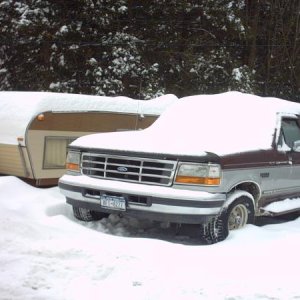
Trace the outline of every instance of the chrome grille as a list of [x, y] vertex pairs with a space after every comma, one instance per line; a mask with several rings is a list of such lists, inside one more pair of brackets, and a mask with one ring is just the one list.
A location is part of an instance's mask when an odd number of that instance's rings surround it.
[[144, 158], [140, 158], [121, 156], [114, 156], [92, 153], [83, 153], [81, 163], [81, 173], [91, 177], [133, 182], [143, 183], [148, 184], [163, 185], [167, 186], [172, 184], [177, 162], [169, 160], [159, 160]]

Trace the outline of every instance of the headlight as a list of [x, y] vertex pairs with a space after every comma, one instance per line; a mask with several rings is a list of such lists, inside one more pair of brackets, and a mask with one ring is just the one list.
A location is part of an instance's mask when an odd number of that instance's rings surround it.
[[68, 173], [80, 172], [80, 152], [70, 150], [67, 155], [66, 168]]
[[213, 185], [215, 186], [220, 184], [221, 174], [221, 170], [220, 165], [214, 164], [198, 164], [180, 163], [178, 171], [175, 179], [175, 183], [184, 184], [190, 184], [209, 185]]

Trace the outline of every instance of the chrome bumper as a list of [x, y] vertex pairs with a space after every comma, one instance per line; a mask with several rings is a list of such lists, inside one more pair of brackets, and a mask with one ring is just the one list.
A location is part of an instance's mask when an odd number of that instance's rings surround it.
[[[132, 215], [139, 218], [147, 218], [155, 220], [182, 223], [201, 223], [218, 214], [221, 210], [226, 199], [226, 195], [219, 193], [210, 193], [199, 191], [194, 191], [180, 188], [139, 184], [135, 183], [124, 182], [91, 178], [84, 175], [75, 176], [69, 175], [64, 175], [59, 181], [59, 187], [62, 193], [67, 198], [67, 202], [75, 206], [84, 207], [98, 211], [102, 211], [110, 213], [116, 213], [115, 209], [110, 211], [100, 206], [100, 196], [107, 193], [111, 194], [122, 195], [126, 200], [126, 211], [118, 213]], [[143, 198], [143, 203], [134, 200]]]

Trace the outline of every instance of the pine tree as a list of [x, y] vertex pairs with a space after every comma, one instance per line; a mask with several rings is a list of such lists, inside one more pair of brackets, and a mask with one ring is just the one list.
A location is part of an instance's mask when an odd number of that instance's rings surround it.
[[[8, 0], [1, 3], [0, 23], [5, 25], [1, 27], [4, 38], [0, 51], [7, 56], [0, 62], [1, 70], [0, 75], [1, 89], [28, 90], [48, 90], [58, 92], [64, 92], [109, 95], [121, 94], [136, 97], [151, 97], [162, 93], [163, 89], [158, 86], [157, 66], [145, 63], [140, 53], [139, 40], [133, 35], [127, 32], [128, 14], [127, 1], [82, 0], [66, 1], [23, 1], [17, 2]], [[9, 19], [14, 16], [12, 23]]]
[[173, 93], [180, 97], [193, 94], [212, 93], [235, 90], [263, 95], [270, 95], [300, 101], [300, 64], [299, 60], [300, 40], [300, 0], [285, 1], [281, 0], [260, 1], [256, 0], [209, 0], [205, 1], [191, 0], [150, 0], [144, 1], [122, 0], [75, 0], [71, 1], [51, 0], [2, 0], [0, 4], [0, 90], [29, 90], [80, 93], [104, 95], [124, 95], [136, 98], [150, 98], [163, 93]]

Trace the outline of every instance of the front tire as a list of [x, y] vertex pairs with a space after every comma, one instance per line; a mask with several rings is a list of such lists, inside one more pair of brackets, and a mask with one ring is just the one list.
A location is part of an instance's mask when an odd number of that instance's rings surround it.
[[228, 223], [227, 221], [226, 223], [226, 213], [223, 211], [220, 215], [213, 218], [208, 222], [205, 224], [201, 224], [200, 227], [200, 238], [205, 242], [208, 244], [212, 244], [225, 240], [229, 234]]
[[73, 215], [74, 215], [76, 219], [83, 221], [89, 222], [90, 221], [95, 221], [100, 220], [106, 217], [110, 214], [94, 211], [85, 208], [74, 206], [73, 207]]
[[247, 223], [254, 223], [254, 208], [253, 203], [251, 198], [243, 195], [238, 198], [232, 203], [230, 204], [228, 208], [223, 210], [221, 214], [211, 219], [208, 223], [200, 225], [200, 236], [206, 243], [211, 244], [219, 242], [225, 240], [229, 234], [229, 231], [243, 228]]
[[227, 217], [228, 227], [229, 231], [243, 228], [246, 224], [253, 224], [254, 222], [254, 209], [252, 201], [249, 197], [245, 196], [242, 196], [232, 203], [229, 207], [227, 211]]

